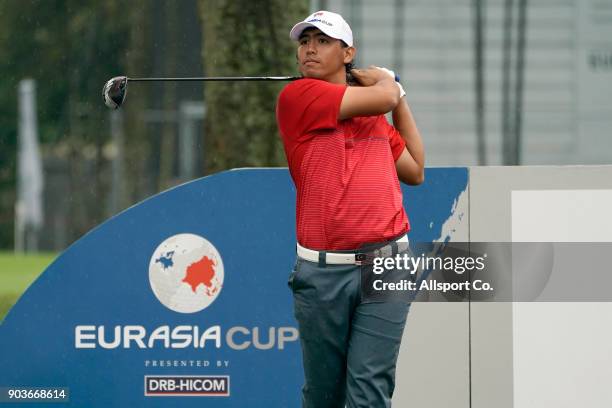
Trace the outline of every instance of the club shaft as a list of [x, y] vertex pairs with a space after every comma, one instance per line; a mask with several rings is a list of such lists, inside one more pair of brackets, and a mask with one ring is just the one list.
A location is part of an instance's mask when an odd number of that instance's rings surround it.
[[266, 77], [191, 77], [169, 78], [126, 78], [130, 82], [142, 82], [163, 81], [161, 82], [170, 81], [292, 81], [300, 78], [299, 77], [283, 76], [268, 76]]

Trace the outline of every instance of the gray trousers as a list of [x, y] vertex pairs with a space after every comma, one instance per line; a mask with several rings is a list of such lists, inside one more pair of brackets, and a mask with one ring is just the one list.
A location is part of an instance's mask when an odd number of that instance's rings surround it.
[[389, 301], [363, 302], [360, 291], [361, 277], [360, 267], [355, 265], [328, 265], [307, 261], [298, 257], [288, 283], [294, 295], [294, 313], [299, 325], [305, 380], [302, 390], [302, 408], [379, 408], [390, 407], [395, 384], [395, 370], [401, 339], [410, 305], [410, 302]]

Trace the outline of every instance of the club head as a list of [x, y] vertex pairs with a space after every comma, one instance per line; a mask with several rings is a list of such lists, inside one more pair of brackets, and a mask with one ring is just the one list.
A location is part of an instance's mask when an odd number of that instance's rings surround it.
[[128, 79], [124, 76], [120, 76], [110, 79], [104, 86], [102, 92], [104, 100], [106, 106], [112, 109], [118, 109], [122, 104], [125, 99], [126, 94], [127, 90], [127, 83]]

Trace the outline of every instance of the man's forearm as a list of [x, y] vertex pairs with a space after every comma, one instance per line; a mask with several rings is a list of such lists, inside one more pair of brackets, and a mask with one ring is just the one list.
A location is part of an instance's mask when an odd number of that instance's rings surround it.
[[400, 101], [400, 93], [395, 80], [384, 76], [371, 86], [378, 88], [382, 92], [389, 95], [389, 110], [386, 112], [392, 111], [399, 105]]
[[400, 92], [395, 80], [388, 78], [384, 77], [373, 86], [377, 86], [394, 96], [395, 100], [395, 107], [399, 106], [400, 98]]
[[397, 105], [399, 101], [399, 90], [392, 78], [389, 78], [385, 72], [379, 69], [369, 69], [365, 70], [355, 70], [351, 71], [360, 86], [349, 86], [346, 90], [342, 99], [338, 119], [342, 120], [358, 116], [371, 116], [385, 114], [393, 110]]
[[422, 168], [424, 167], [424, 148], [419, 130], [418, 129], [405, 97], [402, 97], [392, 113], [393, 125], [399, 132], [406, 143], [406, 148], [416, 163]]

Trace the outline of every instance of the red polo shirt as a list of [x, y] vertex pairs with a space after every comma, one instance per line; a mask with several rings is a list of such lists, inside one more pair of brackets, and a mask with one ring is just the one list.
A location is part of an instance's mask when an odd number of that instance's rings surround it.
[[405, 148], [405, 143], [398, 131], [388, 123], [384, 115], [352, 118], [345, 120], [338, 120], [340, 105], [347, 86], [309, 78], [292, 82], [281, 91], [277, 102], [276, 115], [291, 175], [297, 189], [296, 227], [297, 239], [300, 244], [310, 249], [327, 250], [355, 249], [366, 243], [388, 240], [409, 230], [409, 222], [403, 207], [401, 190], [394, 163]]

